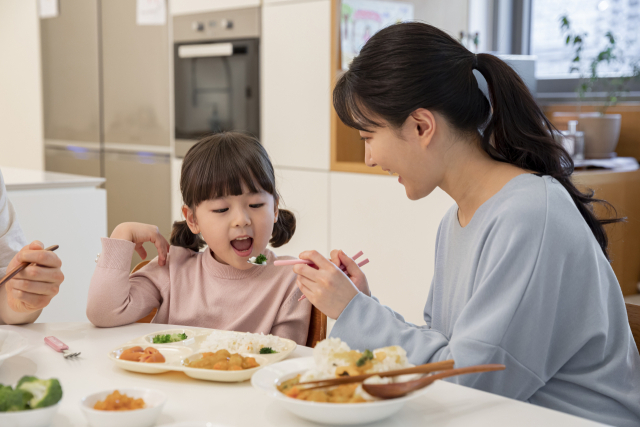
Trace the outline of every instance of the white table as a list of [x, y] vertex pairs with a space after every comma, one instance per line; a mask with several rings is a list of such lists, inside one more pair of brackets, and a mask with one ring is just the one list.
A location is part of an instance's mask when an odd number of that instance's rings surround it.
[[[88, 323], [43, 323], [23, 326], [0, 326], [21, 333], [29, 339], [29, 347], [23, 353], [6, 360], [0, 367], [0, 382], [13, 384], [24, 375], [33, 375], [43, 378], [59, 378], [64, 394], [61, 407], [52, 425], [58, 427], [87, 426], [78, 401], [85, 395], [102, 390], [136, 386], [161, 390], [169, 396], [158, 424], [162, 425], [185, 421], [207, 421], [232, 426], [272, 426], [277, 427], [300, 426], [316, 426], [289, 413], [260, 392], [252, 388], [250, 382], [238, 383], [217, 383], [192, 379], [180, 372], [149, 375], [129, 372], [116, 367], [107, 357], [107, 353], [121, 344], [142, 335], [170, 328], [166, 325], [150, 324], [135, 324], [117, 328], [99, 329]], [[429, 392], [409, 403], [395, 416], [370, 426], [491, 426], [595, 426], [595, 423], [565, 414], [442, 381], [438, 381], [430, 387]], [[57, 336], [72, 349], [81, 351], [82, 355], [77, 360], [67, 360], [44, 344], [44, 336]], [[312, 349], [299, 346], [290, 357], [311, 356]]]

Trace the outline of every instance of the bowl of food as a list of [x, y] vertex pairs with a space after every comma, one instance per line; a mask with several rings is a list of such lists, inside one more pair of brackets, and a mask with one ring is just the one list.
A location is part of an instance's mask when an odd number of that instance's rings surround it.
[[59, 408], [62, 395], [62, 390], [58, 379], [50, 379], [44, 380], [31, 376], [23, 376], [14, 387], [0, 384], [0, 426], [15, 427], [42, 427], [49, 426]]
[[81, 400], [80, 405], [90, 426], [95, 427], [149, 427], [155, 424], [167, 399], [164, 393], [154, 390], [142, 388], [121, 388], [116, 390], [111, 389], [91, 394]]
[[[378, 421], [399, 412], [406, 402], [425, 393], [427, 389], [422, 389], [399, 398], [383, 400], [374, 397], [363, 391], [361, 382], [311, 390], [297, 386], [302, 382], [390, 371], [414, 366], [408, 362], [405, 351], [400, 347], [394, 346], [361, 352], [351, 350], [347, 344], [336, 338], [331, 338], [316, 344], [313, 357], [290, 359], [267, 366], [252, 376], [252, 385], [272, 398], [287, 410], [302, 418], [319, 423], [338, 425], [358, 424]], [[364, 381], [368, 383], [383, 383], [408, 380], [409, 376], [388, 378], [374, 376]]]

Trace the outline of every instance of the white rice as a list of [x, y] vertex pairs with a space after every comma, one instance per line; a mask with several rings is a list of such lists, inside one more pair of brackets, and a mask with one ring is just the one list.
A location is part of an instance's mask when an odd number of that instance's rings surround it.
[[287, 346], [287, 342], [274, 335], [269, 335], [249, 333], [243, 333], [227, 331], [213, 331], [206, 339], [201, 346], [202, 351], [215, 352], [222, 349], [226, 349], [230, 352], [259, 354], [261, 348], [268, 347], [272, 348], [275, 352], [281, 352], [285, 350]]

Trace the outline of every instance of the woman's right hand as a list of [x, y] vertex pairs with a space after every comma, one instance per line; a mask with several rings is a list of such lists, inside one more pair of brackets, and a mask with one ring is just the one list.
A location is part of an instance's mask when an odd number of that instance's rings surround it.
[[143, 260], [147, 258], [147, 253], [143, 246], [144, 242], [152, 242], [158, 250], [158, 263], [161, 267], [165, 265], [170, 246], [166, 239], [161, 234], [157, 226], [146, 224], [129, 222], [119, 224], [111, 234], [110, 238], [132, 241], [135, 245], [135, 250]]
[[356, 262], [349, 257], [341, 250], [333, 250], [330, 254], [331, 260], [336, 266], [345, 265], [346, 269], [344, 272], [351, 280], [358, 290], [368, 296], [371, 296], [370, 290], [368, 284], [366, 277]]

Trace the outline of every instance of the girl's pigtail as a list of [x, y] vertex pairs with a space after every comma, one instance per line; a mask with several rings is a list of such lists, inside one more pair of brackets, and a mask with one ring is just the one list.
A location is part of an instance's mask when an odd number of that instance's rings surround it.
[[192, 233], [186, 221], [176, 221], [173, 225], [169, 243], [174, 246], [178, 246], [193, 250], [193, 251], [197, 252], [207, 244], [205, 242], [199, 234]]
[[[584, 219], [593, 233], [605, 256], [609, 259], [607, 234], [602, 225], [619, 222], [625, 219], [616, 217], [616, 212], [612, 205], [605, 201], [595, 198], [592, 189], [585, 193], [577, 189], [571, 179], [574, 167], [571, 156], [565, 150], [553, 137], [554, 127], [545, 116], [522, 80], [510, 66], [500, 59], [490, 54], [478, 54], [471, 67], [476, 68], [483, 76], [487, 82], [492, 109], [491, 119], [483, 131], [482, 148], [495, 160], [511, 163], [521, 168], [553, 177], [566, 189]], [[611, 218], [598, 218], [593, 211], [593, 203], [600, 203], [615, 215]]]
[[291, 211], [283, 209], [279, 209], [278, 218], [274, 226], [272, 236], [270, 242], [271, 246], [275, 248], [282, 246], [288, 242], [292, 237], [296, 228], [296, 220], [295, 215]]

